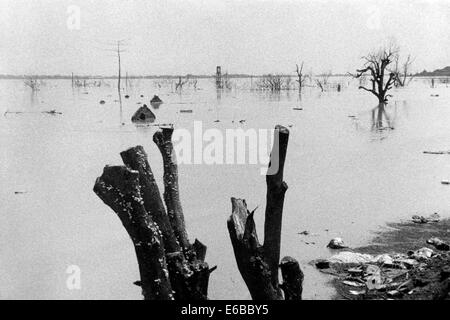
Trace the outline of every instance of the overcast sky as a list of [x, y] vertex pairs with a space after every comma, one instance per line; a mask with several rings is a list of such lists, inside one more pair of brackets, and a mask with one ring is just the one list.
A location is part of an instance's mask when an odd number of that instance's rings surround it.
[[[91, 0], [0, 0], [0, 74], [68, 74], [72, 72], [80, 74], [115, 74], [118, 64], [113, 53], [108, 51], [115, 40], [127, 38], [126, 52], [122, 54], [123, 69], [131, 74], [213, 74], [216, 64], [231, 73], [250, 73], [257, 74], [273, 72], [292, 73], [295, 69], [295, 63], [305, 60], [305, 67], [317, 73], [326, 71], [341, 72], [351, 71], [358, 66], [360, 56], [393, 37], [405, 53], [411, 53], [415, 58], [415, 71], [435, 69], [450, 65], [450, 1], [379, 1], [334, 0], [310, 1], [279, 0], [275, 1], [249, 0], [245, 1], [193, 0], [164, 1], [160, 0]], [[80, 13], [79, 29], [77, 25], [77, 7]]]

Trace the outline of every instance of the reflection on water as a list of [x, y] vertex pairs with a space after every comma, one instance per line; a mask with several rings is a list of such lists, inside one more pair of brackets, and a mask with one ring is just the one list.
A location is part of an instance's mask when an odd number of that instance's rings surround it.
[[384, 103], [380, 103], [378, 106], [373, 109], [372, 110], [372, 123], [371, 130], [374, 131], [379, 131], [389, 129], [389, 130], [393, 130], [394, 128], [394, 124], [391, 118], [387, 113], [386, 110], [386, 106]]

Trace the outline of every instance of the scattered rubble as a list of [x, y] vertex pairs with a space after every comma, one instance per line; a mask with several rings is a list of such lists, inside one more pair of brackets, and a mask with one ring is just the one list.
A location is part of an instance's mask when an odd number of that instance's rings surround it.
[[437, 250], [448, 251], [450, 250], [450, 248], [449, 244], [446, 243], [440, 239], [436, 237], [434, 237], [427, 240], [427, 243], [433, 245]]
[[438, 222], [440, 221], [440, 217], [438, 213], [433, 213], [433, 214], [427, 217], [417, 215], [413, 215], [412, 217], [412, 221], [415, 223], [423, 224], [426, 223], [434, 222]]
[[[435, 214], [425, 219], [429, 221], [440, 222], [423, 224], [413, 223], [403, 223], [387, 224], [390, 228], [378, 234], [370, 246], [342, 251], [326, 259], [319, 259], [312, 262], [320, 271], [334, 276], [332, 283], [335, 287], [340, 297], [348, 299], [363, 299], [367, 300], [376, 299], [402, 300], [413, 299], [450, 299], [450, 255], [448, 242], [449, 238], [450, 219], [441, 220], [439, 215]], [[423, 246], [427, 244], [434, 246], [435, 250]], [[414, 249], [408, 251], [407, 247]]]

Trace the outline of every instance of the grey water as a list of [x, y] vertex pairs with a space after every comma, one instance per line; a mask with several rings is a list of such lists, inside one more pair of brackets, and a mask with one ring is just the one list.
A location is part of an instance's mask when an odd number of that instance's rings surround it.
[[[332, 78], [344, 85], [341, 92], [331, 89], [322, 93], [318, 88], [306, 87], [300, 97], [295, 89], [278, 93], [249, 90], [249, 79], [233, 80], [235, 85], [229, 90], [216, 91], [213, 79], [200, 79], [196, 87], [183, 88], [181, 93], [173, 91], [173, 87], [150, 80], [136, 81], [132, 87], [123, 90], [122, 107], [113, 80], [109, 86], [72, 88], [70, 80], [47, 80], [36, 93], [17, 80], [0, 80], [0, 223], [0, 299], [141, 299], [140, 288], [132, 284], [140, 277], [132, 243], [117, 217], [91, 190], [105, 164], [121, 164], [119, 153], [132, 146], [143, 145], [149, 156], [149, 161], [162, 189], [162, 159], [151, 139], [156, 126], [135, 126], [130, 119], [137, 108], [157, 94], [165, 103], [153, 110], [157, 123], [173, 123], [175, 127], [193, 131], [194, 121], [201, 121], [204, 130], [214, 128], [224, 132], [228, 128], [273, 128], [277, 123], [289, 127], [290, 136], [284, 179], [288, 184], [283, 215], [282, 256], [289, 255], [298, 259], [305, 274], [304, 299], [329, 299], [335, 291], [327, 284], [328, 276], [321, 274], [308, 264], [311, 260], [333, 254], [325, 246], [332, 237], [341, 237], [350, 246], [359, 246], [370, 241], [373, 232], [383, 228], [386, 223], [409, 219], [411, 215], [437, 212], [444, 217], [450, 217], [450, 187], [441, 184], [441, 180], [450, 179], [450, 155], [423, 155], [424, 150], [450, 150], [450, 90], [441, 82], [431, 89], [430, 79], [417, 78], [407, 87], [392, 90], [393, 96], [384, 110], [377, 109], [376, 99], [366, 92], [357, 90], [358, 85], [351, 78]], [[226, 225], [231, 209], [230, 196], [245, 198], [250, 208], [258, 207], [255, 217], [259, 234], [262, 239], [266, 186], [259, 165], [195, 164], [179, 164], [180, 193], [189, 235], [193, 241], [196, 237], [208, 246], [207, 263], [219, 266], [210, 278], [209, 295], [210, 299], [250, 299], [249, 293], [237, 269]], [[81, 271], [81, 289], [71, 289], [67, 286], [68, 266], [77, 265]], [[54, 109], [62, 114], [41, 113]], [[310, 231], [308, 236], [298, 234], [305, 230]], [[191, 109], [192, 113], [182, 113], [181, 109]]]

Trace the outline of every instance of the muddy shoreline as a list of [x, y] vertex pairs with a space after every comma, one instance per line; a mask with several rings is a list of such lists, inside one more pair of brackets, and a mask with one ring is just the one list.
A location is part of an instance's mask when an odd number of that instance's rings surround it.
[[337, 293], [332, 299], [365, 300], [379, 299], [400, 300], [437, 300], [441, 299], [450, 300], [450, 251], [438, 249], [427, 241], [432, 238], [438, 238], [448, 244], [450, 240], [450, 218], [436, 222], [424, 223], [415, 223], [411, 221], [390, 223], [377, 232], [369, 244], [361, 247], [336, 250], [336, 254], [326, 259], [318, 259], [312, 262], [320, 271], [331, 275], [330, 284], [335, 288]]

